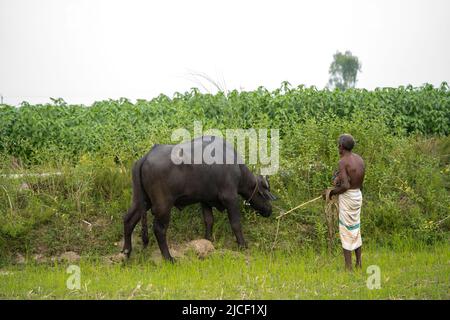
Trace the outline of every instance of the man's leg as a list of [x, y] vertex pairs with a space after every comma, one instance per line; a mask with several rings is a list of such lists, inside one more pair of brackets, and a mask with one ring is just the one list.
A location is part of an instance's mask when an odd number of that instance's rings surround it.
[[356, 249], [355, 248], [356, 262], [356, 268], [362, 268], [361, 252], [362, 246], [361, 246]]
[[343, 248], [343, 252], [345, 261], [345, 267], [347, 271], [352, 271], [352, 255], [351, 251], [344, 249]]

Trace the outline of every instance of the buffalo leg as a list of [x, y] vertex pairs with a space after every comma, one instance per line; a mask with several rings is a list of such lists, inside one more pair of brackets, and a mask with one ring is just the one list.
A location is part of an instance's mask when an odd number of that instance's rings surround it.
[[147, 247], [149, 242], [148, 231], [147, 217], [147, 213], [146, 211], [142, 213], [141, 226], [141, 238], [143, 243], [143, 247], [145, 248]]
[[167, 229], [169, 224], [170, 216], [170, 209], [162, 211], [152, 210], [155, 216], [153, 222], [153, 230], [159, 246], [162, 256], [167, 260], [173, 262], [174, 260], [169, 251], [166, 237]]
[[134, 229], [137, 223], [138, 223], [141, 218], [141, 211], [135, 208], [133, 208], [129, 210], [129, 211], [124, 217], [124, 244], [122, 252], [128, 256], [126, 257], [129, 257], [131, 253], [132, 249], [132, 243], [131, 236]]
[[238, 200], [233, 200], [228, 202], [227, 208], [228, 216], [231, 227], [236, 237], [238, 245], [241, 248], [246, 248], [247, 246], [242, 233], [242, 229], [240, 220], [241, 216], [237, 201]]
[[214, 217], [213, 218], [212, 208], [206, 205], [202, 205], [202, 209], [205, 226], [205, 239], [212, 241], [212, 232]]

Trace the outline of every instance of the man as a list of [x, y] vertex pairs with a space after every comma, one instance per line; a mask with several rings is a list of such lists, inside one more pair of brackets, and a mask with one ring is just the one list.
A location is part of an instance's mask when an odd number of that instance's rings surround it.
[[352, 136], [348, 134], [342, 134], [338, 140], [338, 146], [340, 158], [339, 165], [339, 169], [333, 181], [334, 188], [325, 190], [324, 195], [327, 199], [337, 195], [339, 200], [339, 232], [342, 244], [345, 261], [345, 266], [347, 270], [352, 270], [352, 251], [355, 251], [356, 259], [356, 267], [360, 269], [362, 265], [361, 258], [361, 250], [362, 242], [360, 230], [360, 214], [362, 202], [362, 195], [361, 191], [365, 173], [365, 166], [362, 158], [358, 155], [352, 152], [355, 142]]

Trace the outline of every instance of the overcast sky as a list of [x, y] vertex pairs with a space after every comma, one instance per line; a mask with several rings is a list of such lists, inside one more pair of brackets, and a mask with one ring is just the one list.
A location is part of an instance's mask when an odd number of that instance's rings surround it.
[[172, 95], [175, 91], [183, 92], [200, 85], [193, 73], [205, 73], [228, 89], [252, 90], [261, 85], [271, 89], [277, 88], [284, 79], [295, 85], [304, 84], [323, 88], [328, 80], [328, 69], [336, 50], [349, 50], [360, 58], [363, 72], [358, 76], [357, 86], [372, 89], [379, 86], [420, 85], [426, 82], [438, 85], [444, 81], [450, 82], [450, 0], [410, 0], [282, 1], [206, 0], [186, 1], [39, 0], [0, 0], [0, 91], [6, 103], [15, 104], [23, 100], [34, 103], [49, 101], [48, 97], [61, 97], [71, 103], [90, 103], [96, 100], [121, 97], [149, 99], [161, 93]]

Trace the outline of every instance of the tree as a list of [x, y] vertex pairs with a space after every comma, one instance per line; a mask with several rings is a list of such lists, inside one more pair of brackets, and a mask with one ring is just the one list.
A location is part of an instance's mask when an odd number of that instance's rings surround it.
[[329, 70], [330, 78], [328, 84], [329, 87], [333, 88], [337, 88], [341, 90], [345, 90], [349, 88], [353, 88], [357, 81], [357, 73], [361, 71], [361, 64], [356, 56], [352, 55], [351, 51], [347, 51], [343, 54], [338, 51], [333, 55], [333, 61], [330, 66]]

